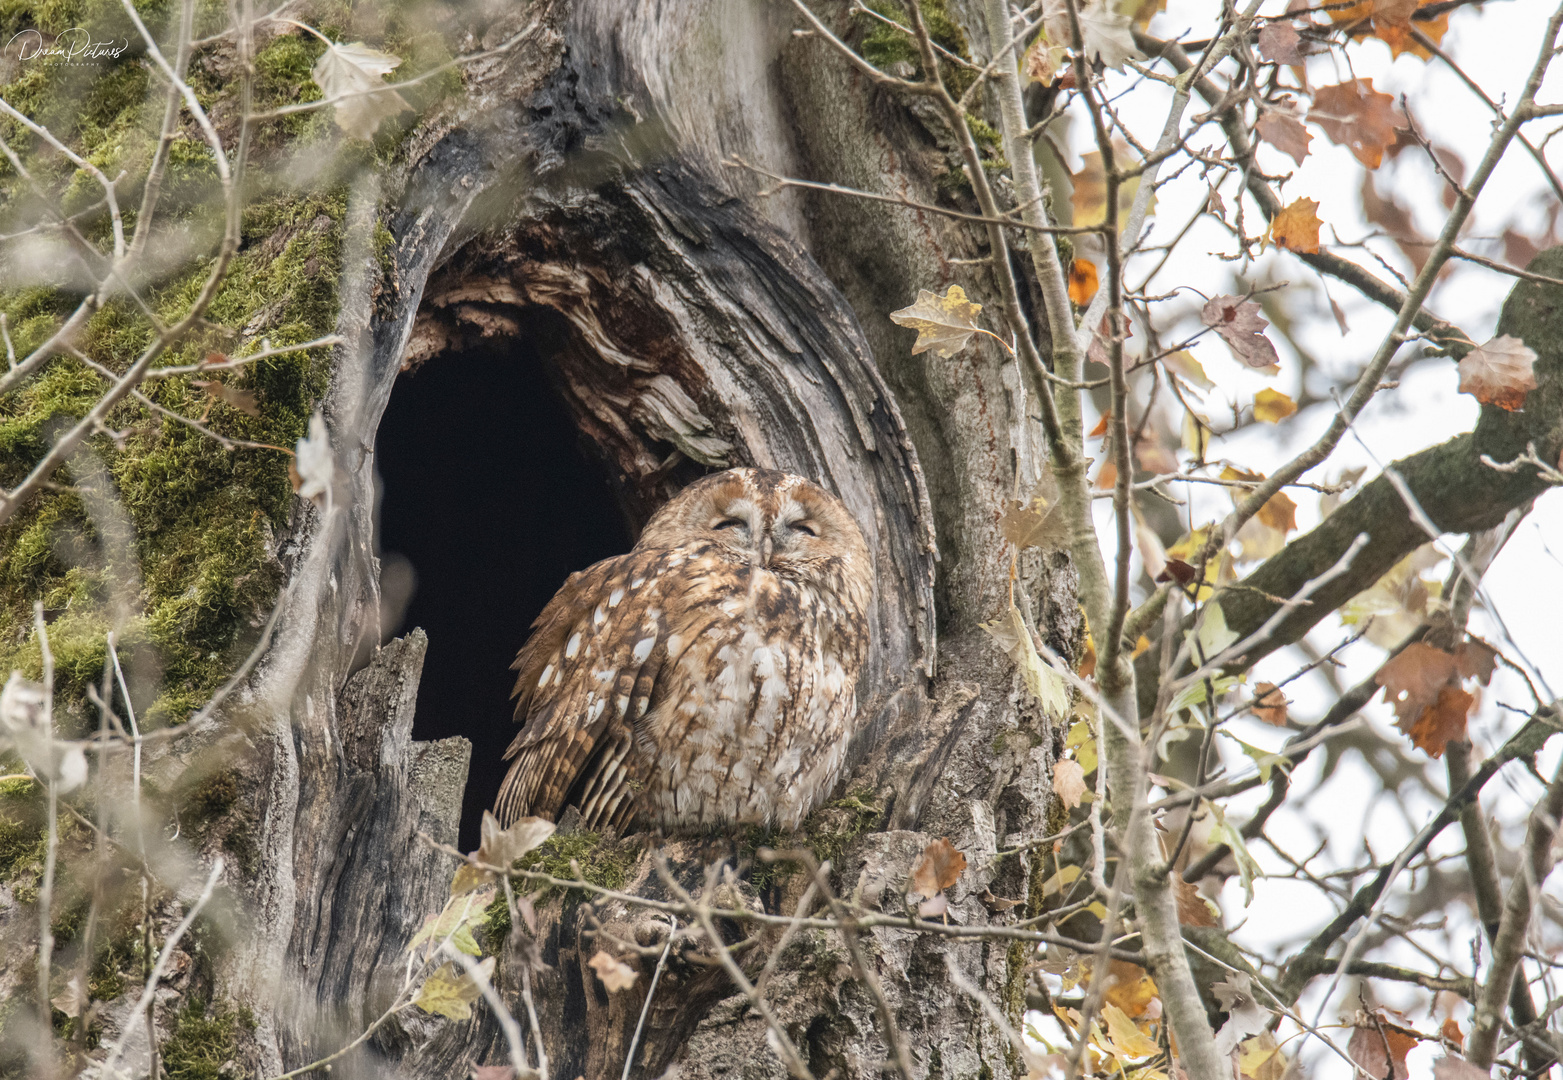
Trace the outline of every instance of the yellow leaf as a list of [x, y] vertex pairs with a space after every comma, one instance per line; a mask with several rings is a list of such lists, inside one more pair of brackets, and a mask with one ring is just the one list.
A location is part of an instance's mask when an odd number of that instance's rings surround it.
[[1066, 715], [1069, 709], [1069, 691], [1064, 678], [1043, 662], [1021, 614], [1012, 602], [1005, 614], [992, 622], [980, 624], [983, 629], [990, 634], [1020, 670], [1025, 685], [1049, 717], [1060, 718]]
[[1273, 1034], [1265, 1031], [1240, 1043], [1238, 1049], [1238, 1071], [1250, 1080], [1279, 1080], [1286, 1070], [1287, 1063]]
[[1275, 423], [1296, 413], [1298, 408], [1291, 398], [1285, 394], [1265, 387], [1256, 393], [1253, 414], [1256, 420], [1271, 423]]
[[1104, 998], [1109, 1007], [1118, 1007], [1130, 1018], [1142, 1017], [1157, 994], [1156, 985], [1145, 969], [1128, 961], [1112, 960], [1110, 982]]
[[[1071, 200], [1074, 213], [1072, 224], [1076, 227], [1088, 227], [1102, 224], [1106, 219], [1106, 178], [1100, 151], [1083, 154], [1081, 171], [1073, 176], [1074, 189]], [[1130, 210], [1141, 180], [1137, 176], [1120, 183], [1118, 190], [1118, 227], [1121, 231], [1127, 224]], [[1120, 167], [1133, 162], [1133, 155], [1126, 144], [1120, 142], [1115, 145], [1115, 161]], [[1153, 195], [1149, 205], [1154, 209], [1155, 199]]]
[[1066, 750], [1074, 750], [1074, 758], [1080, 765], [1085, 776], [1094, 772], [1098, 764], [1098, 756], [1094, 734], [1090, 722], [1083, 719], [1071, 725], [1066, 741]]
[[1047, 879], [1043, 884], [1043, 894], [1052, 894], [1061, 892], [1063, 888], [1072, 883], [1080, 877], [1082, 871], [1079, 866], [1063, 866], [1059, 871]]
[[1203, 367], [1188, 350], [1179, 350], [1161, 358], [1161, 363], [1169, 370], [1202, 391], [1208, 391], [1216, 385], [1208, 378]]
[[1270, 224], [1270, 237], [1278, 247], [1302, 253], [1317, 253], [1319, 249], [1319, 232], [1323, 223], [1317, 216], [1318, 201], [1301, 197], [1278, 212]]
[[[478, 983], [451, 963], [446, 963], [429, 976], [421, 986], [413, 1002], [422, 1011], [460, 1021], [471, 1017], [471, 1004], [482, 994]], [[485, 978], [491, 977], [496, 962], [492, 956], [479, 963], [479, 970]]]
[[1151, 648], [1151, 643], [1146, 635], [1142, 634], [1138, 638], [1132, 651], [1130, 659], [1137, 659]]
[[940, 357], [948, 358], [965, 348], [973, 335], [981, 330], [975, 319], [982, 309], [981, 305], [968, 301], [963, 289], [957, 285], [951, 285], [944, 296], [940, 296], [926, 289], [919, 290], [917, 299], [912, 305], [890, 313], [889, 318], [898, 325], [916, 329], [919, 334], [910, 352], [915, 355], [931, 349]]
[[1107, 1026], [1108, 1048], [1113, 1057], [1120, 1059], [1138, 1059], [1160, 1053], [1158, 1044], [1141, 1032], [1123, 1009], [1113, 1004], [1105, 1004], [1101, 1013]]
[[1190, 410], [1185, 410], [1183, 419], [1181, 439], [1183, 447], [1198, 460], [1204, 461], [1212, 435], [1208, 419]]

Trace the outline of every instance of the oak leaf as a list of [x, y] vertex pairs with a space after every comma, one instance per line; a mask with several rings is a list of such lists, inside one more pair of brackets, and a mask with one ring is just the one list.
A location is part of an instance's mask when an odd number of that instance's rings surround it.
[[1273, 346], [1262, 333], [1269, 324], [1262, 316], [1259, 303], [1230, 295], [1220, 295], [1207, 302], [1200, 311], [1203, 324], [1216, 330], [1232, 351], [1246, 366], [1257, 369], [1266, 369], [1278, 365], [1278, 356]]
[[1083, 768], [1079, 762], [1069, 758], [1060, 758], [1053, 767], [1053, 790], [1067, 810], [1071, 810], [1079, 806], [1086, 790]]
[[1289, 113], [1276, 110], [1266, 110], [1257, 122], [1256, 129], [1259, 138], [1292, 157], [1300, 166], [1309, 153], [1309, 145], [1313, 137], [1300, 120]]
[[608, 992], [613, 993], [630, 988], [640, 973], [603, 949], [599, 949], [588, 962]]
[[1538, 386], [1533, 369], [1538, 355], [1521, 340], [1510, 335], [1501, 335], [1468, 353], [1459, 363], [1459, 392], [1472, 394], [1478, 401], [1511, 411], [1521, 408], [1528, 393]]
[[1299, 198], [1281, 210], [1271, 222], [1270, 237], [1278, 247], [1301, 253], [1317, 253], [1319, 249], [1319, 232], [1323, 222], [1317, 217], [1318, 201], [1308, 198]]
[[967, 864], [964, 854], [953, 847], [947, 838], [940, 838], [927, 845], [912, 870], [912, 892], [929, 900], [956, 883]]
[[1256, 393], [1253, 414], [1255, 419], [1273, 424], [1296, 413], [1297, 407], [1294, 401], [1287, 395], [1269, 388], [1264, 388]]
[[1111, 1057], [1117, 1060], [1121, 1068], [1123, 1061], [1141, 1059], [1160, 1052], [1159, 1044], [1142, 1032], [1124, 1009], [1110, 1003], [1103, 1006], [1102, 1015], [1106, 1028], [1105, 1048]]
[[1414, 642], [1386, 663], [1375, 676], [1375, 681], [1385, 689], [1385, 701], [1393, 706], [1397, 717], [1397, 727], [1411, 738], [1414, 745], [1434, 758], [1440, 757], [1449, 742], [1465, 740], [1468, 715], [1476, 699], [1461, 687], [1461, 677], [1473, 677], [1485, 682], [1491, 675], [1496, 656], [1485, 643], [1473, 642], [1461, 646], [1454, 655], [1423, 642]]
[[918, 336], [911, 349], [912, 356], [931, 349], [941, 358], [949, 358], [966, 347], [972, 337], [981, 330], [975, 319], [982, 309], [981, 305], [969, 301], [960, 285], [951, 285], [943, 296], [921, 288], [914, 304], [890, 313], [889, 318], [898, 325], [916, 329]]
[[1407, 733], [1411, 737], [1413, 744], [1435, 759], [1440, 757], [1449, 743], [1464, 741], [1467, 731], [1467, 720], [1475, 698], [1458, 685], [1447, 685], [1440, 688], [1436, 702], [1423, 712]]
[[1258, 682], [1254, 688], [1255, 703], [1250, 708], [1256, 718], [1272, 726], [1287, 727], [1289, 701], [1275, 684], [1267, 682]]
[[1403, 118], [1393, 109], [1393, 96], [1373, 91], [1372, 79], [1354, 79], [1343, 83], [1320, 88], [1315, 93], [1308, 119], [1320, 126], [1332, 141], [1350, 149], [1355, 157], [1368, 169], [1377, 169], [1381, 165], [1385, 149], [1396, 140], [1395, 130]]

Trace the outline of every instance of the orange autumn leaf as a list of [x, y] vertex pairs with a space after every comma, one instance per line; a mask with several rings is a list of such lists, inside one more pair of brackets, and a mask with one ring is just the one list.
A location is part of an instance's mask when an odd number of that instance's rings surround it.
[[1117, 468], [1115, 462], [1107, 461], [1100, 468], [1096, 482], [1097, 489], [1106, 491], [1114, 489], [1117, 479]]
[[1374, 680], [1384, 688], [1384, 700], [1395, 708], [1397, 728], [1410, 737], [1414, 745], [1434, 758], [1440, 757], [1449, 742], [1465, 740], [1469, 713], [1476, 699], [1461, 687], [1461, 678], [1474, 678], [1485, 684], [1490, 679], [1497, 653], [1483, 642], [1473, 640], [1460, 645], [1453, 655], [1423, 642], [1414, 642], [1382, 666]]
[[1444, 1020], [1441, 1029], [1441, 1036], [1458, 1049], [1462, 1049], [1464, 1036], [1457, 1021], [1453, 1017], [1449, 1017]]
[[1112, 415], [1111, 410], [1103, 413], [1098, 422], [1087, 435], [1088, 438], [1095, 438], [1105, 436], [1108, 430]]
[[1450, 14], [1446, 10], [1431, 18], [1412, 19], [1418, 9], [1438, 4], [1442, 0], [1359, 0], [1353, 4], [1328, 7], [1329, 16], [1336, 25], [1349, 25], [1348, 32], [1353, 39], [1362, 40], [1371, 36], [1383, 41], [1390, 47], [1393, 58], [1409, 51], [1423, 60], [1431, 59], [1432, 52], [1419, 42], [1413, 29], [1418, 30], [1435, 44], [1440, 44], [1448, 29]]
[[1396, 129], [1402, 118], [1393, 108], [1393, 96], [1373, 91], [1372, 79], [1354, 79], [1344, 83], [1320, 88], [1314, 95], [1314, 103], [1307, 120], [1319, 125], [1333, 142], [1347, 147], [1367, 169], [1379, 169], [1386, 148], [1396, 141]]
[[1467, 720], [1475, 698], [1458, 685], [1446, 685], [1441, 687], [1435, 704], [1423, 712], [1407, 733], [1415, 746], [1435, 759], [1441, 756], [1449, 743], [1464, 741], [1467, 731]]
[[1099, 289], [1098, 271], [1094, 263], [1085, 259], [1075, 259], [1069, 275], [1068, 292], [1071, 302], [1078, 306], [1088, 305]]
[[930, 899], [955, 884], [967, 864], [965, 856], [951, 845], [947, 838], [942, 838], [927, 844], [912, 872], [912, 891], [926, 899]]
[[1270, 236], [1278, 247], [1302, 253], [1317, 253], [1319, 249], [1319, 232], [1323, 223], [1316, 214], [1319, 205], [1317, 201], [1309, 198], [1300, 198], [1282, 209], [1271, 222]]
[[1254, 687], [1255, 703], [1250, 709], [1257, 718], [1268, 724], [1279, 727], [1287, 726], [1288, 715], [1287, 710], [1289, 702], [1277, 686], [1268, 682], [1259, 682]]
[[1459, 363], [1459, 392], [1472, 394], [1478, 401], [1511, 411], [1521, 408], [1530, 391], [1538, 386], [1533, 368], [1538, 355], [1521, 340], [1510, 335], [1502, 335], [1469, 352]]
[[1295, 517], [1297, 506], [1293, 500], [1284, 493], [1278, 492], [1268, 500], [1255, 516], [1262, 523], [1283, 533], [1294, 531], [1297, 527]]

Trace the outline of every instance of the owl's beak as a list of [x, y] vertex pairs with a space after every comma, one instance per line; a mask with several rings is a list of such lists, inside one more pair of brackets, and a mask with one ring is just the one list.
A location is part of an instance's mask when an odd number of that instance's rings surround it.
[[771, 560], [773, 551], [773, 538], [767, 533], [761, 537], [757, 553], [758, 557], [757, 561], [757, 565], [764, 566], [768, 566]]

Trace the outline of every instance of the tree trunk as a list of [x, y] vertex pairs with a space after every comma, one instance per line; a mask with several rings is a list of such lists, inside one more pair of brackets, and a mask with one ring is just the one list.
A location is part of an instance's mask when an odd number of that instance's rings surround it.
[[[1010, 663], [980, 627], [1008, 604], [1012, 566], [997, 523], [1009, 499], [1030, 497], [1043, 463], [1015, 364], [991, 346], [946, 359], [910, 353], [911, 336], [885, 314], [958, 278], [979, 301], [993, 298], [984, 252], [980, 230], [912, 209], [789, 190], [762, 196], [765, 179], [725, 161], [934, 201], [961, 178], [959, 158], [936, 124], [868, 85], [822, 42], [794, 35], [794, 10], [771, 0], [629, 5], [600, 0], [542, 0], [479, 32], [489, 46], [523, 30], [518, 46], [471, 67], [466, 99], [416, 132], [407, 169], [365, 175], [350, 195], [338, 349], [325, 410], [338, 465], [334, 515], [306, 506], [296, 517], [282, 611], [268, 653], [210, 729], [179, 745], [183, 764], [207, 750], [240, 761], [256, 826], [253, 864], [228, 871], [241, 918], [215, 972], [217, 995], [249, 1008], [256, 1024], [243, 1039], [251, 1073], [265, 1076], [304, 1065], [354, 1039], [391, 1001], [413, 932], [442, 905], [454, 862], [418, 837], [453, 843], [469, 751], [494, 756], [503, 746], [411, 742], [412, 711], [425, 643], [418, 631], [383, 646], [373, 526], [375, 433], [398, 373], [411, 364], [442, 364], [478, 338], [521, 337], [546, 346], [551, 379], [580, 428], [620, 476], [620, 500], [636, 523], [704, 467], [750, 464], [800, 471], [840, 494], [862, 525], [879, 567], [872, 649], [859, 691], [863, 722], [845, 792], [858, 802], [820, 810], [797, 839], [828, 859], [832, 887], [893, 912], [905, 911], [908, 871], [930, 839], [946, 836], [968, 859], [948, 916], [962, 926], [1009, 920], [1041, 909], [1042, 856], [996, 854], [1044, 834], [1057, 809], [1049, 781], [1063, 738], [1023, 695]], [[660, 914], [557, 890], [536, 897], [543, 970], [534, 987], [552, 1076], [619, 1077], [667, 924]], [[918, 1077], [1011, 1075], [1019, 1061], [997, 1026], [948, 977], [953, 967], [1019, 1020], [1029, 975], [1025, 948], [879, 928], [862, 937]], [[762, 1021], [721, 970], [675, 949], [650, 1008], [634, 1076], [784, 1076]], [[815, 1076], [877, 1077], [889, 1053], [883, 1027], [838, 935], [805, 929], [790, 941], [766, 993]], [[405, 1011], [332, 1068], [350, 1075], [464, 1076], [470, 1066], [507, 1061], [496, 1017], [481, 1003], [466, 1023]], [[1085, 636], [1066, 557], [1025, 554], [1017, 587], [1055, 651], [1073, 657]], [[603, 842], [625, 892], [664, 897], [645, 838]], [[634, 987], [609, 995], [586, 963], [603, 939], [645, 945]], [[805, 879], [785, 874], [733, 886], [753, 902], [791, 913]], [[686, 841], [663, 848], [685, 887], [699, 892], [709, 848]], [[519, 1015], [520, 956], [503, 947], [495, 982]], [[756, 972], [780, 935], [770, 931], [738, 956]], [[395, 239], [390, 267], [370, 244], [377, 219]], [[989, 916], [982, 893], [1020, 901], [1011, 914]], [[980, 10], [958, 10], [960, 23], [980, 28]]]

